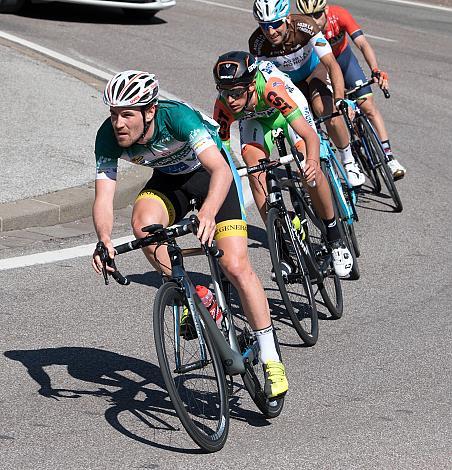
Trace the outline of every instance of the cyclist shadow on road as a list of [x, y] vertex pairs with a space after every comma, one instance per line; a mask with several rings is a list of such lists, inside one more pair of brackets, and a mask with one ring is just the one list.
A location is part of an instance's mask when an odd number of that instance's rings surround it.
[[[58, 401], [64, 399], [80, 399], [84, 396], [104, 398], [109, 405], [105, 413], [105, 419], [115, 430], [136, 441], [155, 447], [181, 453], [199, 453], [199, 449], [193, 449], [193, 444], [181, 426], [166, 392], [158, 367], [150, 362], [100, 349], [79, 347], [62, 347], [33, 350], [14, 350], [3, 353], [7, 358], [21, 362], [27, 370], [31, 378], [37, 382], [40, 387], [38, 394]], [[55, 388], [51, 376], [45, 369], [58, 376], [58, 380], [62, 382], [60, 370], [48, 369], [52, 366], [65, 366], [67, 369], [64, 383], [70, 382], [67, 374], [74, 379], [85, 382], [88, 386], [77, 385], [73, 388]], [[89, 389], [90, 384], [94, 384], [97, 388]], [[181, 442], [181, 446], [174, 445]]]

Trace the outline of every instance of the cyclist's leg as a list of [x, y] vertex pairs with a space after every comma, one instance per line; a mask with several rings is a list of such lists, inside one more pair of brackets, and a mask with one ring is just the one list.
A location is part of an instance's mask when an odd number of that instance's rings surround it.
[[223, 205], [216, 217], [217, 227], [215, 238], [217, 245], [224, 253], [220, 260], [221, 266], [226, 276], [236, 289], [240, 298], [243, 310], [259, 342], [261, 361], [270, 369], [268, 383], [265, 388], [270, 388], [269, 395], [274, 396], [283, 394], [287, 391], [288, 385], [284, 367], [277, 351], [270, 315], [269, 305], [263, 287], [252, 266], [248, 255], [247, 236], [247, 228], [240, 202], [241, 187], [233, 183]]
[[[318, 215], [324, 220], [329, 220], [334, 219], [334, 212], [332, 204], [331, 194], [327, 180], [320, 167], [320, 160], [317, 162], [318, 168], [314, 186], [308, 186], [303, 180], [303, 184], [309, 193]], [[295, 102], [306, 120], [317, 133], [315, 124], [306, 98], [299, 88], [294, 87], [289, 93], [291, 97]], [[283, 128], [288, 139], [298, 150], [305, 155], [305, 145], [302, 139], [289, 125], [285, 124]]]
[[[373, 97], [372, 90], [370, 86], [361, 89], [355, 96], [361, 109], [366, 115], [375, 129], [379, 137], [389, 161], [394, 161], [390, 166], [394, 178], [402, 178], [405, 174], [406, 170], [393, 156], [388, 134], [385, 125], [382, 115], [377, 106]], [[347, 47], [336, 59], [339, 64], [343, 73], [346, 88], [352, 88], [366, 81], [366, 77], [356, 57], [353, 53], [350, 46]]]
[[[336, 146], [342, 163], [346, 169], [348, 178], [353, 186], [359, 186], [363, 184], [365, 180], [364, 176], [356, 163], [351, 150], [350, 143], [350, 138], [344, 120], [340, 115], [325, 122], [329, 136]], [[330, 114], [336, 110], [333, 103], [332, 89], [326, 68], [320, 63], [308, 78], [309, 90], [312, 107], [316, 116], [324, 116]]]
[[[241, 151], [243, 159], [248, 167], [257, 165], [259, 160], [265, 158], [269, 157], [272, 148], [271, 131], [264, 125], [263, 120], [253, 119], [241, 120], [239, 124], [241, 144]], [[257, 207], [264, 223], [266, 219], [266, 208], [265, 204], [266, 198], [266, 186], [265, 173], [254, 174], [249, 176], [250, 187]]]
[[[141, 231], [143, 227], [153, 224], [160, 224], [166, 227], [182, 217], [188, 210], [189, 204], [189, 200], [185, 194], [178, 187], [187, 180], [188, 175], [172, 176], [154, 170], [154, 174], [138, 195], [134, 204], [132, 216], [132, 226], [135, 237], [142, 237], [146, 236], [146, 232]], [[156, 247], [151, 245], [143, 249], [144, 254], [155, 269], [168, 276], [171, 271], [171, 267], [167, 251], [165, 247], [160, 247], [156, 254]]]

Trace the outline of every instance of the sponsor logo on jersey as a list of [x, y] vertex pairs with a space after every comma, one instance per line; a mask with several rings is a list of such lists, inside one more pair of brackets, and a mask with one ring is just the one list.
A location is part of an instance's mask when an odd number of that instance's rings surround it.
[[282, 112], [289, 109], [292, 109], [292, 106], [288, 103], [280, 96], [275, 92], [271, 91], [267, 94], [267, 98], [270, 103], [276, 108], [280, 111]]
[[300, 22], [297, 22], [296, 25], [296, 29], [300, 31], [304, 32], [310, 35], [313, 35], [313, 26], [309, 24]]
[[321, 38], [320, 38], [316, 40], [315, 45], [315, 46], [320, 47], [325, 47], [327, 45], [327, 41], [325, 39]]

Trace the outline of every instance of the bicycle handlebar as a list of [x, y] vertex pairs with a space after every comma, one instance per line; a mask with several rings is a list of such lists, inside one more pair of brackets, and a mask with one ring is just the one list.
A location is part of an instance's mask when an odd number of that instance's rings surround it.
[[[152, 244], [162, 243], [191, 233], [196, 234], [198, 229], [199, 221], [196, 215], [192, 215], [187, 219], [183, 219], [176, 224], [165, 228], [159, 224], [153, 224], [142, 229], [150, 234], [145, 237], [136, 239], [126, 243], [114, 247], [115, 255], [123, 254], [138, 249], [143, 248]], [[129, 285], [131, 281], [120, 273], [116, 266], [114, 259], [110, 258], [107, 250], [103, 242], [98, 242], [96, 246], [96, 250], [100, 257], [103, 265], [102, 272], [103, 272], [105, 285], [109, 285], [108, 275], [111, 275], [120, 285]], [[223, 256], [223, 251], [214, 244], [208, 247], [206, 243], [203, 246], [205, 252], [214, 257], [219, 257]], [[111, 266], [114, 270], [113, 272], [107, 271], [106, 266]]]
[[[376, 83], [373, 78], [371, 78], [366, 81], [352, 89], [346, 90], [345, 92], [345, 96], [347, 96], [351, 95], [357, 91], [367, 86], [371, 86], [371, 85]], [[386, 89], [382, 89], [382, 91], [386, 99], [390, 99], [390, 94], [388, 90]]]
[[237, 168], [237, 173], [238, 171], [239, 176], [243, 176], [248, 175], [259, 172], [264, 172], [271, 168], [276, 168], [283, 165], [287, 164], [294, 160], [293, 154], [289, 154], [278, 158], [278, 160], [260, 159], [258, 165], [251, 167], [241, 167]]

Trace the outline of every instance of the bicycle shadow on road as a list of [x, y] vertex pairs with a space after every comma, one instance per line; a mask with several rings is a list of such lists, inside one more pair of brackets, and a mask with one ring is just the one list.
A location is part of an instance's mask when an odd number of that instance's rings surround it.
[[376, 212], [387, 213], [396, 213], [391, 196], [383, 193], [377, 194], [370, 189], [372, 188], [363, 186], [358, 193], [358, 199], [356, 205], [356, 207], [364, 210], [368, 210]]
[[[67, 399], [77, 399], [88, 396], [104, 398], [108, 406], [104, 414], [106, 421], [117, 431], [129, 438], [150, 446], [179, 453], [203, 453], [200, 449], [196, 448], [180, 424], [166, 391], [158, 366], [143, 360], [96, 348], [76, 347], [59, 347], [33, 350], [15, 350], [7, 351], [3, 354], [8, 358], [22, 363], [31, 377], [40, 387], [38, 393], [44, 397], [56, 400]], [[53, 366], [67, 366], [67, 374], [74, 379], [84, 382], [88, 385], [75, 388], [56, 388], [52, 383], [52, 379], [45, 369]], [[89, 383], [96, 385], [97, 389], [89, 389]], [[183, 447], [174, 444], [183, 442]], [[142, 427], [139, 433], [137, 424]]]

